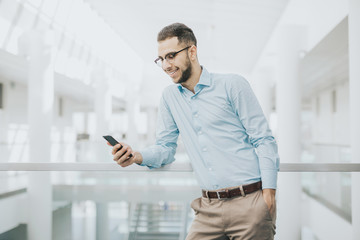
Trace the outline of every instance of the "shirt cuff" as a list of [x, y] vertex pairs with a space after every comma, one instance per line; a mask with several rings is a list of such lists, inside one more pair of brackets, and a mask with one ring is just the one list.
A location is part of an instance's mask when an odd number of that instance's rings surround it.
[[276, 170], [263, 170], [261, 173], [262, 184], [262, 188], [265, 189], [277, 189], [277, 179], [278, 171]]
[[142, 166], [146, 166], [150, 168], [150, 169], [154, 168], [154, 164], [152, 160], [152, 156], [153, 154], [151, 149], [146, 149], [139, 151], [142, 156], [143, 159], [141, 164], [139, 165]]

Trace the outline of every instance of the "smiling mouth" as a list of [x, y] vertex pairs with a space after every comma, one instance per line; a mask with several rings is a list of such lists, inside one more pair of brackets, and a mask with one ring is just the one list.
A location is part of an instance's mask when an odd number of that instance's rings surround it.
[[172, 77], [173, 75], [174, 77], [174, 75], [178, 70], [177, 68], [176, 70], [169, 72], [171, 71], [168, 71], [168, 75]]

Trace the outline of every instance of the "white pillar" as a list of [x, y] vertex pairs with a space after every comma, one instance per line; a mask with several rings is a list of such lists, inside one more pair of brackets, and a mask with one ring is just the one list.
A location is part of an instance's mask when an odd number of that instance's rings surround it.
[[270, 115], [272, 111], [273, 105], [273, 93], [272, 88], [274, 84], [273, 83], [273, 78], [272, 73], [270, 69], [264, 68], [259, 68], [252, 76], [251, 86], [253, 87], [254, 92], [257, 97], [264, 113], [264, 114], [268, 121], [270, 120]]
[[97, 203], [96, 206], [96, 240], [108, 240], [109, 238], [109, 223], [108, 208], [108, 204], [106, 203]]
[[[350, 130], [351, 146], [352, 162], [360, 163], [360, 141], [359, 137], [360, 133], [360, 109], [359, 105], [360, 101], [360, 29], [360, 1], [356, 0], [349, 0], [349, 77], [350, 99]], [[360, 239], [360, 173], [352, 173], [352, 183], [351, 187], [352, 191], [352, 212], [353, 240]]]
[[[288, 162], [291, 163], [300, 162], [300, 121], [301, 101], [300, 80], [298, 76], [299, 60], [299, 55], [302, 45], [302, 37], [304, 33], [300, 27], [292, 26], [285, 26], [280, 29], [278, 41], [278, 51], [277, 92], [276, 107], [278, 119], [278, 127], [277, 131], [278, 135], [279, 153], [282, 164]], [[279, 173], [278, 221], [278, 231], [276, 239], [285, 239], [300, 240], [301, 236], [301, 188], [300, 173]]]
[[[0, 158], [0, 162], [5, 162], [9, 161], [9, 153], [7, 145], [8, 143], [8, 135], [7, 133], [8, 129], [7, 125], [8, 126], [5, 113], [3, 109], [0, 109], [0, 156], [3, 156]], [[4, 172], [0, 172], [0, 179], [4, 179], [5, 180], [6, 175], [7, 177], [7, 172], [3, 171]], [[5, 101], [5, 83], [3, 86], [2, 92], [3, 90], [3, 101]]]
[[105, 141], [102, 136], [110, 134], [109, 131], [110, 127], [110, 123], [112, 112], [112, 95], [110, 85], [110, 76], [105, 73], [104, 67], [98, 69], [93, 73], [93, 77], [96, 83], [96, 93], [94, 105], [95, 107], [96, 125], [96, 129], [94, 139], [95, 144], [96, 142], [96, 161], [107, 161], [112, 160], [108, 158], [111, 150], [112, 149], [107, 146]]
[[[29, 158], [30, 162], [46, 162], [50, 161], [51, 153], [51, 131], [53, 110], [54, 94], [54, 82], [53, 49], [54, 36], [52, 31], [33, 31], [24, 36], [23, 40], [27, 40], [27, 52], [29, 57], [28, 88], [28, 112], [29, 134]], [[28, 240], [47, 240], [52, 238], [52, 190], [50, 172], [30, 172], [27, 191], [28, 195]]]

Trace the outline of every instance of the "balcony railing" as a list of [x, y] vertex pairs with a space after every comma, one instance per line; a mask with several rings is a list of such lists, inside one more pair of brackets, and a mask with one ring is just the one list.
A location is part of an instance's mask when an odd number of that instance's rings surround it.
[[[111, 234], [117, 234], [117, 239], [142, 239], [143, 235], [152, 236], [158, 239], [183, 239], [192, 220], [193, 215], [187, 201], [198, 195], [199, 190], [192, 172], [192, 168], [189, 162], [177, 162], [158, 169], [149, 169], [145, 167], [134, 165], [124, 168], [112, 162], [7, 162], [0, 164], [0, 172], [10, 171], [49, 171], [56, 175], [52, 177], [53, 191], [53, 205], [62, 204], [58, 209], [59, 213], [76, 216], [73, 220], [73, 236], [84, 236], [82, 232], [76, 232], [78, 228], [94, 218], [90, 213], [98, 208], [103, 203], [108, 207], [110, 212], [121, 212], [116, 217], [116, 227], [112, 228]], [[360, 172], [360, 163], [280, 163], [280, 172], [288, 172], [301, 173], [303, 192], [349, 222], [351, 222], [351, 208], [349, 213], [351, 185], [350, 172]], [[345, 200], [340, 199], [336, 202], [330, 202], [333, 198], [328, 197], [322, 189], [325, 189], [322, 174], [328, 179], [340, 182], [337, 186], [331, 185], [332, 188], [339, 188], [334, 191], [328, 191], [332, 194], [341, 193]], [[0, 195], [0, 199], [8, 199], [27, 192], [26, 184], [21, 187]], [[133, 201], [141, 196], [144, 202]], [[55, 221], [55, 225], [63, 225]], [[345, 173], [347, 178], [341, 177]], [[25, 174], [13, 177], [18, 178]], [[131, 178], [131, 186], [128, 185]], [[146, 194], [151, 193], [153, 197]], [[95, 226], [91, 225], [90, 230]], [[334, 177], [333, 174], [340, 176]]]
[[[191, 172], [192, 170], [190, 163], [177, 163], [165, 166], [161, 168], [149, 170], [145, 167], [139, 166], [135, 164], [125, 168], [121, 167], [115, 163], [105, 163], [101, 162], [84, 163], [44, 162], [11, 162], [7, 163], [0, 163], [0, 171], [164, 171], [187, 172]], [[280, 163], [280, 172], [360, 172], [360, 163]]]

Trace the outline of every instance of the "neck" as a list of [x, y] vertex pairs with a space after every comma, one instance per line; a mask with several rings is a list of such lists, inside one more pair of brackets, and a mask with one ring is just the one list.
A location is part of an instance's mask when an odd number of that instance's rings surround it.
[[199, 81], [202, 71], [202, 69], [199, 63], [197, 61], [193, 66], [191, 76], [187, 81], [181, 84], [181, 85], [194, 93], [195, 93], [194, 89], [197, 84]]

